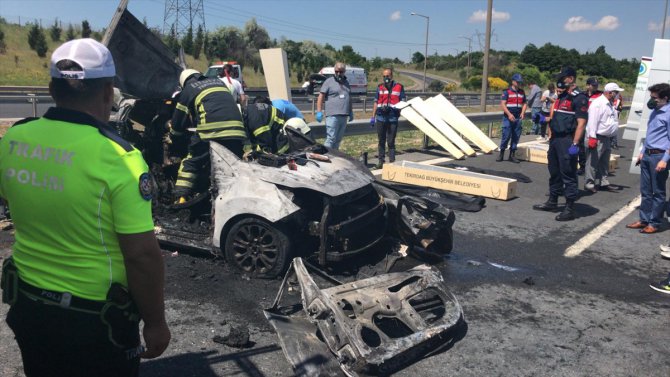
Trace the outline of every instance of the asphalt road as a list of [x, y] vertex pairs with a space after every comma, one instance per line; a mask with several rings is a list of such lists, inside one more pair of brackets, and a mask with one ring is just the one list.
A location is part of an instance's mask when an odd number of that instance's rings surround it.
[[[439, 266], [447, 283], [462, 305], [467, 325], [458, 341], [446, 351], [419, 361], [395, 374], [401, 376], [670, 376], [670, 364], [666, 349], [670, 341], [668, 313], [670, 297], [653, 291], [648, 286], [649, 281], [662, 279], [670, 270], [670, 262], [658, 256], [658, 244], [668, 242], [668, 225], [661, 233], [644, 236], [623, 226], [637, 218], [635, 210], [601, 235], [577, 257], [566, 258], [564, 252], [638, 196], [638, 176], [627, 173], [633, 142], [620, 141], [623, 158], [615, 176], [609, 180], [621, 190], [581, 196], [577, 204], [579, 219], [561, 224], [553, 219], [555, 214], [533, 211], [531, 205], [546, 200], [548, 174], [546, 164], [495, 162], [495, 155], [483, 155], [458, 162], [458, 164], [526, 174], [533, 182], [518, 184], [518, 198], [508, 201], [487, 200], [486, 208], [476, 213], [457, 212], [454, 251]], [[218, 260], [166, 250], [167, 278], [167, 313], [173, 336], [171, 346], [161, 358], [143, 362], [141, 376], [290, 376], [294, 374], [280, 349], [276, 336], [262, 315], [261, 308], [271, 305], [280, 281], [248, 280]], [[0, 325], [0, 376], [21, 376], [20, 356], [3, 321]], [[234, 325], [249, 329], [253, 346], [245, 349], [232, 348], [213, 342], [213, 336], [227, 334]], [[440, 151], [427, 153], [403, 153], [397, 160], [423, 160], [445, 156]], [[7, 255], [11, 232], [0, 233], [0, 255]], [[8, 306], [0, 304], [0, 315], [4, 316]]]

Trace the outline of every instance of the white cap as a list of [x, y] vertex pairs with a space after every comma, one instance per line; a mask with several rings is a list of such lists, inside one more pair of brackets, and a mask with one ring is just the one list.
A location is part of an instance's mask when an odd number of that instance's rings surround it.
[[604, 92], [610, 92], [615, 91], [620, 92], [624, 91], [624, 89], [619, 87], [618, 84], [614, 83], [607, 83], [604, 88]]
[[[79, 79], [90, 79], [115, 77], [115, 65], [111, 54], [107, 47], [94, 39], [88, 38], [71, 40], [63, 44], [54, 51], [51, 57], [51, 62], [50, 75], [54, 78]], [[70, 60], [82, 67], [82, 71], [60, 71], [55, 65], [62, 60]]]

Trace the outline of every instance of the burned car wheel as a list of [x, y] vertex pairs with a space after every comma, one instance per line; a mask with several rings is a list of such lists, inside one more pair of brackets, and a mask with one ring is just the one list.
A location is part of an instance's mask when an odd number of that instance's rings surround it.
[[242, 271], [263, 278], [274, 278], [282, 274], [290, 261], [291, 242], [282, 227], [268, 222], [259, 218], [243, 218], [232, 225], [226, 237], [225, 248], [225, 256], [228, 262], [233, 264]]

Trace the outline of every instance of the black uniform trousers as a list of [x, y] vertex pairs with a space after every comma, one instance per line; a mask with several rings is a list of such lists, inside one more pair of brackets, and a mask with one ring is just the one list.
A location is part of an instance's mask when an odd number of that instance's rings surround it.
[[11, 307], [7, 315], [6, 322], [14, 333], [21, 352], [26, 377], [93, 377], [116, 377], [137, 376], [140, 362], [138, 349], [140, 342], [138, 326], [133, 326], [128, 335], [135, 345], [129, 349], [118, 348], [109, 340], [108, 329], [101, 319], [99, 314], [86, 313], [60, 307], [56, 305], [48, 305], [19, 294], [16, 302]]
[[549, 189], [551, 197], [565, 196], [567, 200], [576, 200], [578, 196], [577, 163], [577, 155], [572, 156], [568, 154], [568, 150], [573, 144], [573, 134], [557, 135], [552, 135], [549, 143], [548, 158], [548, 169], [550, 174]]
[[380, 162], [384, 162], [385, 158], [385, 147], [388, 143], [389, 153], [389, 162], [395, 162], [395, 141], [397, 133], [398, 123], [397, 116], [391, 120], [385, 116], [383, 121], [376, 120], [375, 123], [378, 139], [378, 157]]

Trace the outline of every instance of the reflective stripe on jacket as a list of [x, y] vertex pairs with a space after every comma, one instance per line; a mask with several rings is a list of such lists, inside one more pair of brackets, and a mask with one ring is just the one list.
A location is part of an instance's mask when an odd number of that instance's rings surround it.
[[246, 134], [241, 115], [229, 90], [218, 78], [209, 78], [201, 76], [195, 80], [191, 79], [186, 84], [184, 89], [181, 93], [172, 120], [173, 129], [177, 132], [183, 132], [190, 127], [195, 127], [201, 139], [205, 140], [220, 139], [246, 139]]

